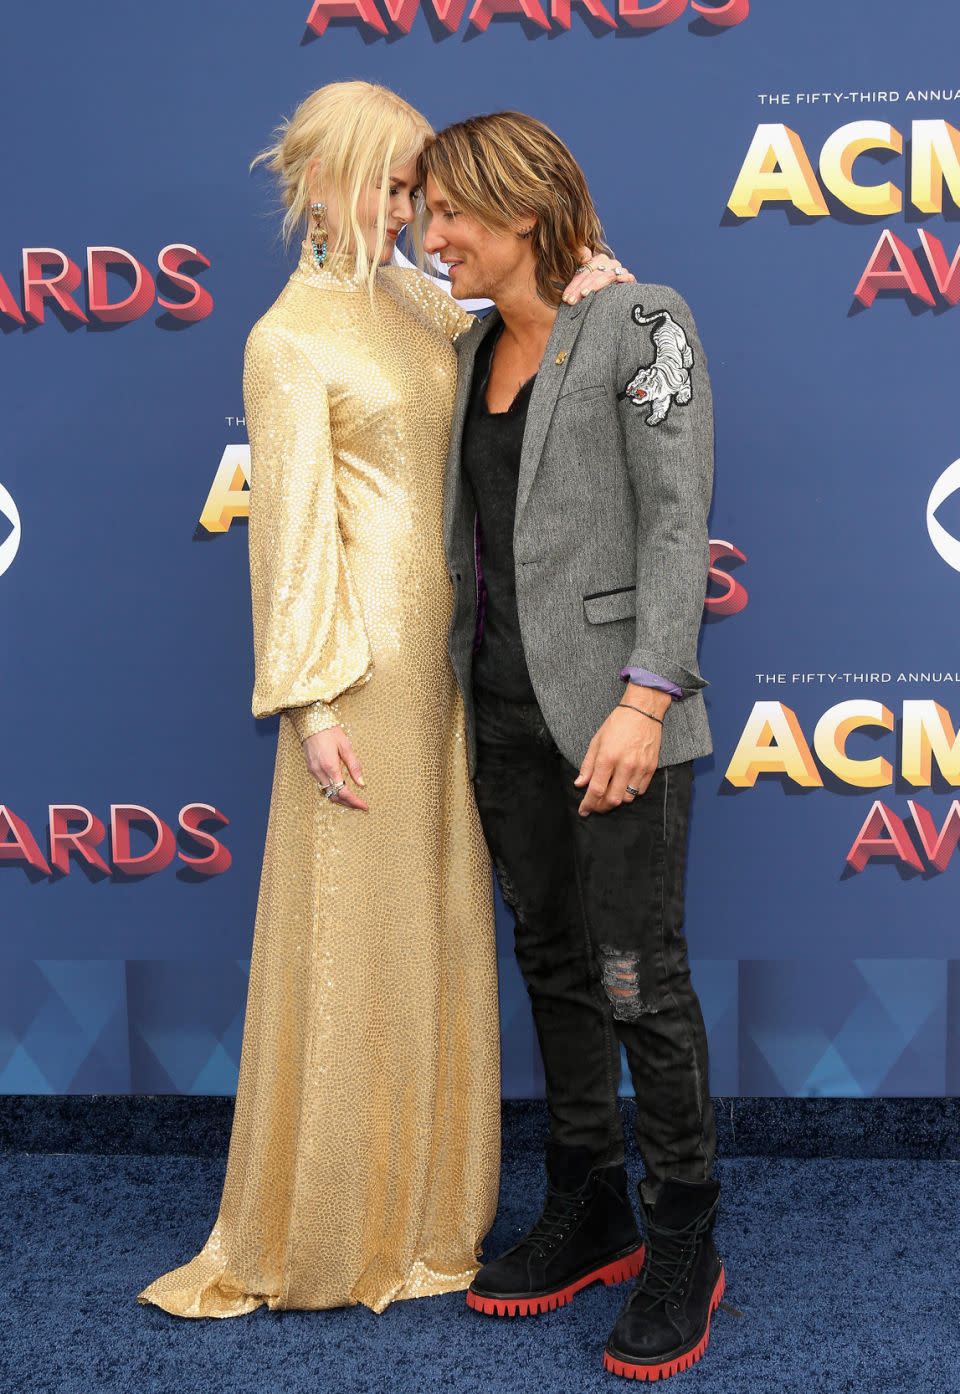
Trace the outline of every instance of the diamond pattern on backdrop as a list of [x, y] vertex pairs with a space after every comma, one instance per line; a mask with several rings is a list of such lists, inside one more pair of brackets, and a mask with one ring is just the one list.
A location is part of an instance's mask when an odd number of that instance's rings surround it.
[[[712, 1093], [719, 1095], [930, 1096], [960, 1093], [960, 962], [891, 959], [823, 962], [697, 960], [691, 967], [710, 1037]], [[7, 960], [0, 975], [0, 1093], [151, 1093], [232, 1094], [236, 1088], [247, 988], [248, 961]], [[527, 996], [513, 956], [511, 921], [498, 900], [503, 1086], [506, 1097], [542, 1097], [543, 1075]]]
[[941, 1096], [945, 1091], [945, 1052], [947, 1021], [947, 964], [943, 961], [888, 959], [845, 961], [740, 961], [740, 1092], [749, 1095], [842, 1096]]
[[129, 961], [126, 966], [129, 1013], [129, 1043], [132, 1092], [138, 1093], [233, 1094], [236, 1090], [247, 989], [249, 961], [229, 960]]
[[125, 966], [123, 960], [6, 960], [0, 978], [0, 1092], [28, 1094], [127, 1093], [131, 1090], [127, 1021]]

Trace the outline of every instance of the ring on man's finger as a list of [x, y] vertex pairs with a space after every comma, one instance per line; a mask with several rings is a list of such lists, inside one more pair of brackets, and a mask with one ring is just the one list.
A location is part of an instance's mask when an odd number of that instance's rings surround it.
[[626, 787], [626, 792], [634, 796], [640, 796], [641, 791], [628, 784]]

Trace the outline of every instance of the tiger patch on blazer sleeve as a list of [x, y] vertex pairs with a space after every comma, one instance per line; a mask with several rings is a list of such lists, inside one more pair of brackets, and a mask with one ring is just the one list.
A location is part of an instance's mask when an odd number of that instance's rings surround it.
[[652, 340], [655, 351], [654, 363], [639, 369], [620, 395], [637, 407], [651, 406], [651, 410], [646, 419], [646, 426], [655, 426], [665, 420], [673, 404], [685, 406], [692, 400], [692, 383], [691, 370], [694, 365], [694, 356], [683, 327], [664, 308], [645, 316], [642, 304], [633, 306], [632, 318], [639, 325], [652, 325]]

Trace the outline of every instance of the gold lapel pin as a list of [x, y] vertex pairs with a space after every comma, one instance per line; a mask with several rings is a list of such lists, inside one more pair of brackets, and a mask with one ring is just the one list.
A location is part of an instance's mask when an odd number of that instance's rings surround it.
[[555, 360], [555, 364], [562, 365], [566, 358], [566, 351], [560, 351], [556, 356]]

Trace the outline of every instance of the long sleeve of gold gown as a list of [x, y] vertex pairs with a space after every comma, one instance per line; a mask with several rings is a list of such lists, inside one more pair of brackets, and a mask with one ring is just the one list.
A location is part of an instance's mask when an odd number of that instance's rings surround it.
[[[470, 321], [449, 297], [415, 271], [381, 271], [371, 304], [365, 289], [332, 268], [316, 269], [305, 256], [275, 304], [251, 331], [245, 359], [244, 398], [251, 448], [250, 562], [255, 644], [254, 714], [282, 714], [254, 937], [235, 1113], [220, 1210], [207, 1243], [194, 1259], [151, 1282], [138, 1297], [180, 1316], [231, 1316], [257, 1308], [320, 1308], [361, 1302], [379, 1312], [393, 1300], [467, 1287], [496, 1207], [499, 1161], [499, 1054], [490, 868], [467, 772], [462, 705], [445, 654], [451, 595], [442, 546], [442, 484], [457, 369], [451, 338]], [[364, 768], [369, 815], [331, 805], [307, 771], [300, 739], [339, 720], [345, 725]]]
[[338, 714], [330, 705], [339, 694], [370, 678], [371, 656], [359, 597], [350, 574], [338, 521], [334, 456], [327, 388], [314, 380], [303, 354], [285, 330], [261, 322], [249, 338], [244, 363], [244, 397], [263, 404], [249, 426], [252, 470], [249, 539], [256, 672], [252, 703], [253, 714], [261, 718], [290, 708], [300, 738], [338, 722]]

